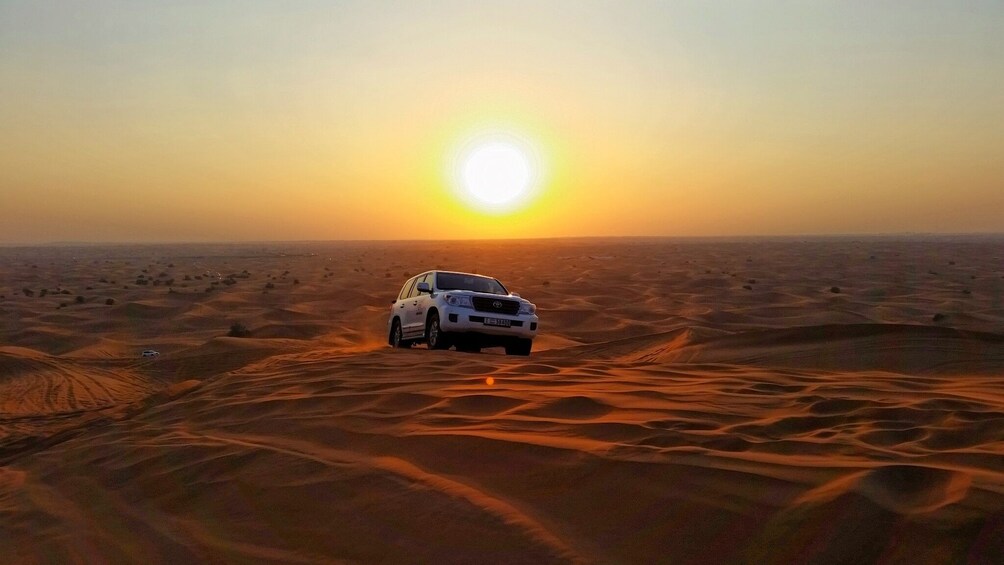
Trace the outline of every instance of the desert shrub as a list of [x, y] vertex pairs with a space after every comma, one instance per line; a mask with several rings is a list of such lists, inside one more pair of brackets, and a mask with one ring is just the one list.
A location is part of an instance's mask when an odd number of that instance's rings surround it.
[[64, 301], [65, 302], [60, 302], [58, 308], [64, 308], [68, 306], [69, 305], [68, 303]]
[[64, 289], [60, 291], [60, 294], [66, 295], [70, 295], [72, 293], [69, 291], [70, 290]]
[[106, 298], [105, 304], [110, 306], [115, 304], [115, 300], [112, 298], [108, 298], [107, 300]]
[[104, 277], [103, 277], [99, 279], [99, 282], [104, 283], [108, 283], [108, 279]]
[[833, 293], [840, 293], [841, 291], [841, 289], [840, 288], [836, 286], [832, 286], [830, 289], [830, 292]]
[[236, 322], [231, 325], [227, 336], [232, 337], [248, 337], [251, 333], [247, 326], [240, 322]]
[[743, 285], [742, 289], [743, 288], [747, 290], [753, 290], [753, 288], [752, 286], [747, 284], [748, 285]]
[[265, 285], [265, 289], [274, 289], [275, 287], [274, 283], [270, 282], [269, 282]]
[[301, 284], [300, 283], [299, 279], [294, 279], [293, 282], [294, 286], [295, 285]]
[[41, 289], [39, 292], [39, 297], [44, 297], [47, 295], [48, 291], [47, 289]]
[[933, 315], [932, 319], [934, 322], [938, 322], [942, 321], [947, 317], [942, 313], [937, 313]]
[[23, 294], [27, 297], [33, 297], [35, 293], [34, 292], [33, 290], [26, 287], [22, 289]]
[[78, 296], [74, 299], [77, 304], [81, 304], [85, 303], [86, 300], [84, 296]]
[[188, 281], [192, 280], [191, 276], [187, 274], [185, 276], [184, 274], [183, 280]]

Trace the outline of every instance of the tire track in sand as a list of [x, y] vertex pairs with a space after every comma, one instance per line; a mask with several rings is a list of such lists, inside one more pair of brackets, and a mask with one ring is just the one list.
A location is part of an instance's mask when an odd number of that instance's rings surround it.
[[189, 432], [185, 435], [231, 445], [265, 450], [310, 460], [326, 465], [359, 464], [415, 482], [420, 483], [451, 498], [460, 499], [522, 531], [532, 540], [548, 548], [558, 556], [573, 563], [589, 563], [588, 559], [537, 519], [520, 510], [505, 500], [467, 484], [423, 469], [406, 460], [390, 456], [370, 456], [356, 452], [335, 449], [309, 442], [265, 436], [245, 435], [233, 435], [217, 431], [210, 433], [199, 433]]

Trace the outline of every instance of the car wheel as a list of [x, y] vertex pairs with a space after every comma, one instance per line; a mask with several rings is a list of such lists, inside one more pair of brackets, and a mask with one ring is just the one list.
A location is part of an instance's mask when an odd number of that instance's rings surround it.
[[532, 348], [532, 339], [518, 339], [505, 346], [506, 355], [512, 355], [529, 356]]
[[390, 337], [390, 343], [393, 348], [407, 348], [410, 346], [410, 342], [403, 340], [403, 331], [399, 320], [395, 319], [392, 326]]
[[447, 333], [442, 331], [438, 314], [434, 312], [428, 318], [426, 329], [426, 339], [429, 349], [448, 349], [450, 346]]

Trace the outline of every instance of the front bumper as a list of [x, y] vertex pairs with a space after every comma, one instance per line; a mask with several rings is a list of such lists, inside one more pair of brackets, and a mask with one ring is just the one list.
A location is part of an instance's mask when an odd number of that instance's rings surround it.
[[[444, 331], [454, 333], [474, 333], [495, 336], [514, 337], [532, 339], [538, 334], [539, 320], [536, 315], [508, 315], [499, 313], [483, 312], [469, 308], [452, 307], [444, 309], [440, 316], [440, 326]], [[509, 327], [485, 324], [485, 319], [508, 320], [510, 325]]]

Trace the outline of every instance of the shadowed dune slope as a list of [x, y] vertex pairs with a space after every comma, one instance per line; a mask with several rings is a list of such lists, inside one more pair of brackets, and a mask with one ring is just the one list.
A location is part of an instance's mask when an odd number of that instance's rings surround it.
[[801, 367], [845, 371], [880, 370], [909, 373], [947, 372], [982, 373], [1000, 373], [1004, 368], [1004, 335], [984, 332], [971, 332], [939, 327], [892, 324], [848, 324], [747, 331], [724, 335], [702, 336], [698, 332], [684, 330], [667, 337], [667, 343], [627, 354], [624, 359], [646, 362], [725, 363], [773, 367]]

